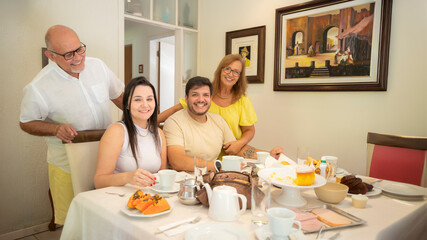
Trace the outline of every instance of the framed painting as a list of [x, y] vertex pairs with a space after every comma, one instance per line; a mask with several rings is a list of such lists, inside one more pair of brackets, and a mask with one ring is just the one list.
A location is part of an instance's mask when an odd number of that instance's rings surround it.
[[228, 32], [226, 32], [226, 54], [239, 54], [245, 59], [246, 75], [248, 83], [264, 83], [265, 54], [265, 36], [266, 26], [261, 26], [252, 28]]
[[391, 22], [392, 0], [318, 0], [276, 9], [274, 76], [274, 91], [386, 91], [387, 85]]

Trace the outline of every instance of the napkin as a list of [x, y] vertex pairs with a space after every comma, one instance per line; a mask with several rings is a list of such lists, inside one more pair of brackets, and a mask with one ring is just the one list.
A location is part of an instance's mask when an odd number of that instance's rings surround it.
[[281, 153], [278, 160], [270, 156], [267, 157], [265, 161], [265, 167], [268, 168], [279, 167], [283, 167], [284, 165], [280, 163], [283, 161], [287, 162], [291, 165], [296, 165], [296, 162], [291, 159], [282, 153], [282, 155]]
[[175, 222], [174, 222], [161, 226], [158, 227], [159, 230], [162, 231], [183, 223], [187, 223], [175, 228], [163, 232], [166, 236], [170, 237], [178, 234], [184, 232], [189, 229], [192, 228], [197, 225], [201, 223], [199, 222], [195, 224], [188, 223], [190, 222], [196, 218], [197, 217], [190, 217], [192, 218], [188, 218]]

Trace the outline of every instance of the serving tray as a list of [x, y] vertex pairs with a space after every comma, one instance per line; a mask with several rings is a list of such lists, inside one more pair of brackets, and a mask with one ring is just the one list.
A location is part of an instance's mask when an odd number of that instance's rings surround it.
[[[329, 226], [325, 223], [321, 222], [324, 226], [322, 232], [325, 231], [338, 229], [345, 228], [362, 225], [366, 223], [366, 221], [357, 217], [338, 208], [328, 204], [326, 204], [320, 207], [315, 207], [310, 209], [306, 209], [303, 211], [310, 211], [310, 213], [312, 209], [319, 208], [323, 208], [328, 209], [346, 218], [351, 221], [351, 224], [340, 226]], [[304, 233], [310, 233], [319, 232], [320, 228], [319, 230], [310, 230], [312, 231], [303, 230]]]

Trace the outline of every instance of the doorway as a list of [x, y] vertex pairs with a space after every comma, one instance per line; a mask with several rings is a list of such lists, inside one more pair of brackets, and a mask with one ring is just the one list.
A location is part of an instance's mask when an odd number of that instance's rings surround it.
[[159, 112], [166, 110], [174, 105], [175, 87], [175, 36], [166, 37], [150, 40], [150, 79], [154, 86], [158, 85], [157, 86], [157, 95], [159, 108]]

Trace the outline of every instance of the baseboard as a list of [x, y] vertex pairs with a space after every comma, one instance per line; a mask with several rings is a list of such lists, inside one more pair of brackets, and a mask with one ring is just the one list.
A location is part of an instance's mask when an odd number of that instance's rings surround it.
[[0, 235], [0, 240], [13, 240], [42, 232], [47, 231], [48, 231], [48, 228], [49, 222], [45, 222], [47, 223], [44, 223], [26, 228], [11, 232]]

